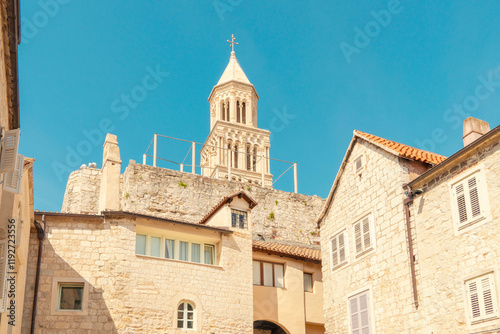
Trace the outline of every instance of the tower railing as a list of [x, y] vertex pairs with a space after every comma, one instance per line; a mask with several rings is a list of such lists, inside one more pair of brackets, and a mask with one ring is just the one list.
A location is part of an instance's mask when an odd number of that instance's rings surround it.
[[[261, 173], [261, 185], [265, 187], [266, 174], [270, 174], [271, 168], [271, 161], [283, 163], [288, 166], [276, 179], [272, 180], [272, 186], [285, 175], [289, 170], [293, 168], [293, 184], [294, 192], [298, 193], [297, 163], [268, 157], [264, 155], [257, 155], [257, 160], [252, 163], [256, 166], [260, 163], [261, 167], [259, 172], [240, 168], [235, 168], [230, 161], [230, 155], [236, 151], [229, 148], [215, 146], [159, 134], [155, 133], [146, 151], [143, 155], [143, 164], [147, 165], [148, 158], [152, 158], [152, 166], [156, 167], [159, 160], [179, 166], [179, 171], [184, 172], [184, 167], [191, 167], [191, 173], [196, 175], [196, 168], [200, 168], [200, 175], [214, 178], [218, 178], [219, 173], [228, 173], [228, 180], [232, 180], [233, 176], [244, 180], [246, 177], [245, 173], [251, 172], [256, 174]], [[180, 142], [189, 143], [189, 148], [181, 162], [158, 156], [158, 137]], [[196, 165], [196, 156], [200, 154], [196, 150], [197, 144], [201, 147], [210, 147], [225, 151], [224, 157], [223, 161], [228, 161], [227, 166], [220, 163], [214, 166], [201, 165], [201, 156], [200, 159], [200, 165]], [[246, 161], [247, 155], [255, 158], [255, 154], [238, 151], [238, 154], [243, 154]], [[191, 164], [185, 163], [189, 156], [191, 156]], [[205, 175], [204, 170], [208, 170], [208, 175]], [[149, 153], [152, 147], [152, 155]]]

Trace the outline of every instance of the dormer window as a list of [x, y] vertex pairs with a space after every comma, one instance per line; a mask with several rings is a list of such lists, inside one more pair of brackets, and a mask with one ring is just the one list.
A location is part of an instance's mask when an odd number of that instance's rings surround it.
[[234, 228], [247, 229], [247, 212], [233, 209], [231, 209], [231, 226]]

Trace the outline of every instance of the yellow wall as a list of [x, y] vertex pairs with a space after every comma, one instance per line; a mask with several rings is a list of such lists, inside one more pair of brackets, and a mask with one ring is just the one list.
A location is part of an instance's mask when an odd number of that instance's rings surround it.
[[[324, 331], [318, 331], [324, 325], [323, 314], [323, 287], [321, 275], [321, 265], [309, 262], [258, 252], [253, 252], [253, 259], [267, 261], [277, 263], [282, 263], [285, 265], [284, 282], [284, 288], [278, 288], [254, 285], [254, 321], [263, 320], [273, 322], [279, 325], [289, 333], [298, 334], [309, 334], [324, 333]], [[312, 293], [304, 292], [303, 275], [304, 271], [307, 273], [313, 273], [313, 278], [314, 284]], [[309, 326], [309, 322], [314, 323]]]

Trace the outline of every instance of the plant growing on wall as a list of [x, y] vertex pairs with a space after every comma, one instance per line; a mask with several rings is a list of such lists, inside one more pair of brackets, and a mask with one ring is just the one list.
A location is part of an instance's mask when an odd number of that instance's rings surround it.
[[187, 184], [183, 183], [181, 180], [179, 183], [180, 188], [181, 187], [187, 188]]
[[126, 193], [125, 196], [126, 200], [127, 199], [130, 197], [129, 193]]
[[275, 204], [277, 207], [278, 203], [278, 200], [275, 200]]
[[269, 219], [272, 221], [274, 221], [275, 217], [274, 212], [271, 211], [269, 215]]

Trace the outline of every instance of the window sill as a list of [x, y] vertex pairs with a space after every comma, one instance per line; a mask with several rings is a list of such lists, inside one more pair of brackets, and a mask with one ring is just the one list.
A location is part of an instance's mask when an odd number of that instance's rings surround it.
[[470, 230], [473, 225], [475, 225], [487, 219], [487, 217], [486, 216], [482, 216], [472, 221], [458, 226], [458, 232], [461, 233], [465, 231], [463, 230]]
[[499, 316], [497, 315], [493, 316], [492, 316], [489, 318], [478, 320], [474, 320], [476, 321], [471, 322], [471, 326], [477, 326], [483, 324], [492, 320], [496, 320], [499, 319]]
[[152, 256], [147, 255], [135, 254], [138, 258], [152, 259], [157, 260], [163, 261], [180, 263], [185, 264], [189, 264], [203, 266], [218, 269], [223, 269], [223, 267], [218, 265], [213, 265], [201, 263], [172, 259], [165, 258]]
[[335, 271], [344, 267], [348, 265], [348, 262], [346, 261], [338, 265], [337, 265], [331, 269], [333, 270], [331, 271]]
[[277, 289], [288, 290], [284, 287], [280, 287], [268, 286], [256, 284], [253, 284], [253, 286], [255, 286], [267, 288], [272, 288]]
[[359, 254], [355, 255], [356, 261], [361, 259], [364, 258], [375, 250], [373, 247], [371, 248], [370, 248], [364, 251]]

